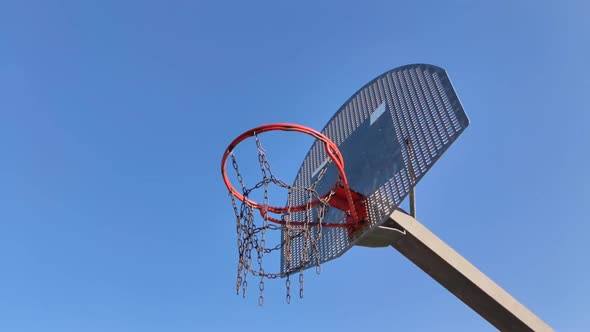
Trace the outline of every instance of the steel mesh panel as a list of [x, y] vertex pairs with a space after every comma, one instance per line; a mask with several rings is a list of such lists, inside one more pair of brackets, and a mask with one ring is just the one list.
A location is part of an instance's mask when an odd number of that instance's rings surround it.
[[[345, 159], [346, 172], [352, 189], [367, 196], [370, 225], [350, 238], [346, 229], [323, 227], [321, 237], [317, 244], [304, 241], [304, 237], [294, 236], [298, 230], [282, 236], [291, 236], [291, 258], [287, 263], [284, 246], [282, 250], [281, 273], [285, 275], [331, 260], [341, 255], [369, 230], [383, 223], [398, 206], [433, 164], [468, 125], [468, 120], [445, 71], [433, 65], [418, 64], [401, 67], [390, 71], [378, 77], [356, 92], [336, 113], [322, 131], [338, 145]], [[294, 182], [294, 187], [308, 187], [315, 181], [314, 174], [328, 160], [323, 145], [315, 142], [304, 160]], [[335, 171], [321, 180], [317, 190], [329, 190], [336, 180]], [[307, 197], [303, 192], [293, 192], [290, 198], [292, 205], [305, 204]], [[330, 209], [329, 222], [344, 222], [344, 213], [335, 209]], [[291, 213], [291, 221], [305, 221], [305, 213]], [[382, 106], [387, 110], [381, 115], [371, 118], [371, 114]], [[320, 252], [312, 258], [314, 244]], [[415, 179], [410, 178], [410, 166], [414, 169]], [[318, 228], [311, 228], [312, 234], [317, 234]], [[411, 151], [406, 146], [409, 139]], [[410, 151], [414, 157], [411, 162]]]

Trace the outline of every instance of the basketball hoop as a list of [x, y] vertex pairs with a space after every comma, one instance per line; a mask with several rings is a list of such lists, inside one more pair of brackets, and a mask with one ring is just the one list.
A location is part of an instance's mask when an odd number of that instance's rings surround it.
[[[287, 302], [290, 302], [290, 286], [289, 273], [266, 273], [262, 265], [263, 255], [276, 250], [284, 250], [286, 263], [288, 267], [287, 271], [299, 271], [300, 297], [303, 297], [303, 268], [313, 262], [318, 272], [320, 263], [318, 242], [322, 234], [321, 227], [345, 228], [350, 236], [364, 226], [367, 215], [364, 196], [351, 190], [345, 172], [343, 156], [335, 143], [322, 133], [301, 125], [286, 123], [279, 123], [260, 126], [244, 132], [230, 143], [222, 157], [221, 170], [223, 180], [228, 189], [236, 218], [239, 258], [236, 288], [238, 294], [241, 288], [244, 297], [246, 293], [248, 273], [261, 278], [259, 288], [260, 292], [259, 305], [263, 304], [264, 278], [274, 279], [280, 277], [287, 277]], [[308, 187], [298, 187], [290, 185], [274, 176], [258, 135], [270, 131], [293, 131], [310, 135], [322, 144], [329, 160], [318, 170], [316, 180]], [[255, 139], [262, 179], [251, 188], [247, 188], [240, 173], [237, 161], [233, 152], [237, 145], [251, 137]], [[325, 174], [329, 164], [333, 163], [338, 173], [337, 179], [334, 185], [328, 192], [319, 193], [316, 187]], [[269, 204], [268, 190], [270, 183], [288, 191], [288, 198], [285, 206], [273, 206]], [[302, 257], [298, 257], [299, 266], [289, 266], [291, 259], [291, 241], [296, 238], [303, 243]], [[276, 247], [268, 248], [265, 235], [267, 230], [281, 230], [283, 234], [281, 242]], [[346, 216], [344, 220], [323, 221], [326, 211], [331, 207], [344, 211]], [[241, 190], [236, 189], [229, 178], [225, 168], [229, 157]], [[297, 203], [291, 198], [294, 192], [304, 193], [305, 203]], [[263, 202], [257, 202], [250, 197], [255, 190], [263, 191]], [[252, 255], [255, 250], [258, 268], [252, 267]], [[295, 222], [292, 217], [296, 212], [301, 218]], [[261, 221], [256, 222], [255, 209], [261, 217]]]

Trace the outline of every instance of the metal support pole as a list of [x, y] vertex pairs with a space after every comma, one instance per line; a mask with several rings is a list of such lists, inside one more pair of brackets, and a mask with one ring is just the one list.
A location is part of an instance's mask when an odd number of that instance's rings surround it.
[[525, 331], [544, 332], [552, 332], [552, 328], [469, 262], [414, 218], [396, 209], [390, 216], [389, 220], [359, 241], [357, 245], [372, 247], [380, 247], [390, 245], [448, 290], [499, 330], [521, 332]]
[[409, 194], [409, 198], [410, 214], [413, 218], [416, 218], [416, 214], [415, 195], [415, 187], [412, 187]]
[[415, 218], [416, 218], [415, 194], [416, 177], [414, 168], [415, 164], [414, 162], [415, 160], [413, 150], [411, 143], [411, 139], [408, 137], [406, 141], [406, 145], [409, 158], [408, 172], [408, 176], [410, 181], [409, 202], [410, 210], [410, 215]]

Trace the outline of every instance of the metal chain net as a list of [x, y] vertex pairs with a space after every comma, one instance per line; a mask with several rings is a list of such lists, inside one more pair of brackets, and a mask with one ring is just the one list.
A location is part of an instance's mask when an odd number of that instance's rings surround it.
[[[322, 235], [322, 222], [328, 208], [328, 202], [335, 193], [335, 189], [322, 199], [316, 188], [323, 177], [330, 163], [326, 163], [320, 171], [316, 180], [310, 187], [297, 187], [289, 185], [275, 177], [258, 136], [254, 134], [258, 155], [258, 160], [262, 179], [249, 189], [245, 184], [233, 151], [229, 155], [244, 198], [240, 202], [230, 191], [230, 196], [236, 219], [237, 247], [239, 256], [236, 283], [236, 293], [245, 297], [247, 292], [249, 275], [258, 278], [259, 286], [259, 305], [263, 305], [264, 299], [265, 279], [276, 279], [280, 277], [286, 277], [286, 302], [290, 303], [291, 295], [289, 274], [273, 273], [267, 272], [263, 266], [264, 255], [280, 250], [284, 247], [284, 258], [288, 268], [292, 260], [291, 253], [291, 244], [294, 239], [303, 240], [303, 250], [301, 259], [302, 267], [315, 260], [316, 272], [320, 274], [320, 252], [318, 243]], [[271, 184], [287, 190], [287, 212], [282, 215], [280, 224], [271, 222], [261, 215], [268, 216], [269, 197], [268, 192]], [[292, 197], [293, 193], [298, 191], [305, 193], [307, 198], [304, 222], [295, 224], [291, 222], [291, 209], [294, 205]], [[257, 190], [262, 191], [263, 198], [261, 211], [247, 203], [247, 199]], [[266, 239], [267, 230], [274, 231], [283, 231], [283, 236], [275, 246], [268, 246]], [[303, 299], [303, 267], [299, 271], [299, 296]], [[312, 202], [319, 200], [320, 204], [312, 207]], [[253, 254], [257, 262], [251, 262]]]

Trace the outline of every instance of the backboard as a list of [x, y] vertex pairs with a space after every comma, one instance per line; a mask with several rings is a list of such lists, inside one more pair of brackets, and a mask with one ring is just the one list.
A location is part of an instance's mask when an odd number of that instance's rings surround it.
[[[468, 125], [469, 121], [446, 73], [442, 68], [425, 64], [415, 64], [397, 68], [380, 75], [356, 92], [332, 117], [321, 132], [329, 138], [338, 146], [344, 158], [346, 174], [350, 185], [350, 189], [365, 196], [369, 222], [363, 229], [351, 235], [345, 228], [324, 227], [317, 243], [318, 255], [311, 259], [302, 260], [306, 252], [312, 252], [308, 242], [296, 237], [281, 249], [281, 275], [287, 275], [338, 257], [348, 250], [368, 231], [383, 224], [416, 184]], [[317, 182], [317, 191], [321, 193], [329, 191], [337, 180], [338, 174], [336, 167], [330, 164], [324, 148], [320, 142], [315, 142], [305, 158], [293, 183], [293, 187], [308, 187]], [[344, 223], [346, 218], [342, 210], [331, 208], [326, 211], [325, 220]], [[308, 198], [302, 193], [295, 192], [290, 197], [290, 205], [303, 205]], [[306, 212], [296, 212], [291, 214], [292, 221], [304, 220]], [[325, 168], [322, 178], [318, 182], [318, 173]], [[288, 264], [285, 258], [288, 250], [290, 257]]]

